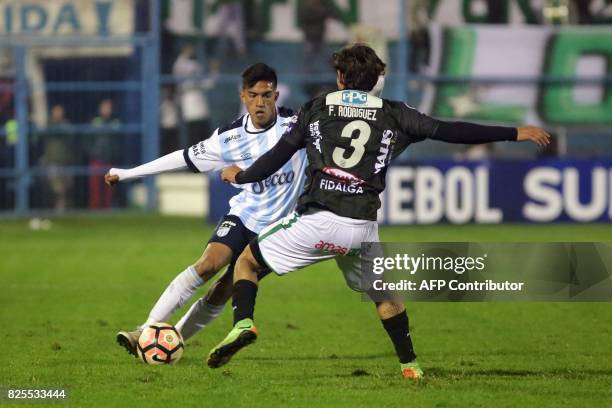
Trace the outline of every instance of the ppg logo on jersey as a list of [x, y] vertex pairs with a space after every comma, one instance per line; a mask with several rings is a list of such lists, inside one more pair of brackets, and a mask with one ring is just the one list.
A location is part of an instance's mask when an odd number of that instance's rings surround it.
[[363, 105], [367, 103], [368, 94], [364, 92], [357, 91], [351, 90], [347, 90], [342, 92], [342, 102], [347, 104], [356, 105]]

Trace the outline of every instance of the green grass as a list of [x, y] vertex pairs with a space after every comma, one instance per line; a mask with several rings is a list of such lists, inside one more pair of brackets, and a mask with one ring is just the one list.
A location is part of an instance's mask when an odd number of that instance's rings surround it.
[[[414, 342], [427, 378], [418, 385], [401, 379], [395, 355], [371, 304], [365, 303], [345, 285], [333, 262], [326, 262], [286, 277], [270, 277], [261, 285], [256, 316], [260, 335], [257, 343], [238, 354], [228, 367], [213, 371], [204, 365], [204, 356], [229, 330], [232, 318], [227, 310], [213, 325], [187, 343], [184, 358], [174, 367], [149, 367], [130, 357], [113, 342], [118, 329], [129, 329], [144, 320], [149, 309], [170, 280], [198, 257], [212, 230], [195, 219], [144, 217], [69, 218], [55, 221], [50, 231], [31, 231], [25, 221], [0, 221], [0, 306], [4, 359], [0, 367], [0, 387], [37, 388], [68, 387], [68, 405], [79, 406], [308, 406], [438, 406], [612, 406], [612, 303], [417, 303], [408, 305]], [[437, 226], [402, 228], [381, 228], [381, 239], [391, 241], [612, 241], [612, 226], [538, 226], [510, 225], [506, 226]]]

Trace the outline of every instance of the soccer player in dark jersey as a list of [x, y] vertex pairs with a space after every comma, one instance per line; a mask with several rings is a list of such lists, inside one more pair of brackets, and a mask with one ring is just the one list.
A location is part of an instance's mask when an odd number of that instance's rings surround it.
[[[218, 367], [228, 362], [235, 353], [255, 340], [257, 335], [253, 320], [255, 300], [258, 287], [257, 273], [269, 269], [278, 274], [285, 274], [325, 259], [335, 258], [349, 286], [354, 290], [372, 293], [361, 273], [360, 250], [361, 242], [379, 242], [376, 215], [380, 205], [379, 194], [385, 189], [385, 176], [388, 164], [411, 144], [427, 139], [439, 140], [451, 143], [474, 144], [503, 141], [531, 141], [541, 146], [549, 144], [549, 134], [536, 127], [512, 127], [486, 126], [462, 122], [446, 122], [429, 117], [401, 102], [386, 100], [369, 94], [384, 71], [385, 65], [368, 45], [356, 44], [334, 54], [338, 91], [311, 100], [302, 107], [291, 126], [275, 146], [245, 170], [235, 166], [226, 167], [221, 175], [225, 181], [242, 184], [264, 179], [274, 172], [299, 149], [306, 149], [308, 161], [306, 187], [299, 200], [296, 212], [262, 230], [241, 255], [236, 264], [233, 295], [234, 327], [225, 339], [209, 352], [208, 366]], [[423, 373], [417, 362], [409, 331], [408, 318], [403, 304], [393, 300], [376, 302], [377, 312], [399, 358], [402, 375], [407, 378], [421, 378]]]

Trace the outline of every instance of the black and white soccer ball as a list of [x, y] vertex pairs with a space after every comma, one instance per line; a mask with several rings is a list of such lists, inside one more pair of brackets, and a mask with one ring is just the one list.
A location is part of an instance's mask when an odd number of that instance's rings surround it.
[[153, 365], [172, 364], [177, 362], [182, 356], [184, 349], [184, 343], [181, 335], [175, 327], [166, 323], [153, 323], [145, 328], [138, 340], [137, 349], [139, 358], [147, 364]]

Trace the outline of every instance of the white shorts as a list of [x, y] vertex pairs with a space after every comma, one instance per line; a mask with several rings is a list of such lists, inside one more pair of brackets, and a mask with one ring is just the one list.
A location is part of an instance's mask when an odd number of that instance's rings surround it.
[[314, 263], [332, 258], [336, 259], [337, 264], [342, 271], [349, 287], [354, 290], [362, 292], [370, 288], [362, 284], [361, 261], [361, 242], [379, 242], [377, 221], [360, 220], [339, 216], [331, 212], [322, 210], [301, 215], [294, 213], [270, 225], [260, 232], [258, 239], [260, 251], [264, 260], [269, 268], [278, 275], [283, 275]]

